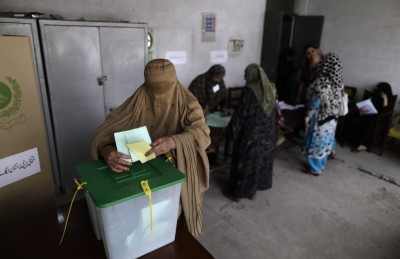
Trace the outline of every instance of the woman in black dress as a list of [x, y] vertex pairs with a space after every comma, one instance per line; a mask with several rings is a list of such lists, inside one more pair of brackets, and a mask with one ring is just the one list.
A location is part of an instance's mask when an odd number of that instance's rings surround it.
[[[352, 150], [357, 152], [364, 151], [371, 147], [376, 120], [379, 115], [387, 112], [391, 110], [390, 104], [392, 101], [393, 96], [392, 91], [390, 84], [384, 82], [380, 82], [376, 87], [371, 98], [371, 102], [375, 107], [379, 114], [368, 114], [362, 115], [358, 109], [355, 109], [346, 116], [345, 121], [345, 143], [349, 144], [352, 148]], [[390, 117], [385, 120], [380, 121], [382, 127], [388, 127], [390, 123]]]
[[246, 87], [244, 89], [238, 105], [235, 110], [229, 125], [230, 133], [234, 144], [233, 151], [231, 170], [228, 189], [223, 192], [226, 197], [231, 200], [237, 202], [242, 198], [254, 199], [257, 191], [270, 189], [272, 186], [273, 162], [275, 153], [276, 131], [275, 113], [276, 105], [276, 90], [274, 84], [270, 83], [263, 69], [258, 64], [250, 64], [245, 70]]

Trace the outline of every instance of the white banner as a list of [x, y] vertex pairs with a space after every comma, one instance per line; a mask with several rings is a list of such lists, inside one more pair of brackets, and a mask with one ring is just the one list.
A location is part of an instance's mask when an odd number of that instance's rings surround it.
[[187, 55], [186, 51], [167, 51], [165, 55], [165, 58], [169, 60], [175, 65], [186, 64], [187, 62]]
[[0, 188], [32, 175], [37, 173], [41, 171], [39, 157], [37, 148], [34, 148], [5, 158], [0, 159]]
[[226, 63], [228, 59], [228, 54], [226, 50], [221, 50], [217, 51], [211, 51], [210, 54], [210, 62], [214, 64], [219, 63]]

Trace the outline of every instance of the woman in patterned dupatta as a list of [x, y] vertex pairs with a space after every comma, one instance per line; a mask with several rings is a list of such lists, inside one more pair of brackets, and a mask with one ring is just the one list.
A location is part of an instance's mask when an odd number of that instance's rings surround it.
[[327, 53], [325, 57], [319, 64], [317, 70], [317, 78], [308, 90], [308, 96], [309, 104], [305, 119], [306, 132], [305, 137], [305, 143], [303, 152], [307, 160], [307, 165], [302, 171], [319, 177], [324, 168], [335, 141], [335, 132], [337, 124], [337, 120], [339, 115], [339, 108], [342, 100], [344, 88], [342, 73], [342, 64], [336, 55], [332, 53]]
[[246, 87], [243, 89], [241, 98], [235, 110], [229, 125], [231, 132], [231, 139], [234, 143], [230, 176], [228, 189], [223, 192], [224, 196], [233, 201], [238, 202], [242, 198], [254, 199], [257, 191], [266, 190], [272, 188], [273, 161], [275, 153], [276, 133], [275, 111], [276, 107], [276, 90], [274, 84], [270, 83], [263, 69], [258, 64], [249, 64], [245, 70]]

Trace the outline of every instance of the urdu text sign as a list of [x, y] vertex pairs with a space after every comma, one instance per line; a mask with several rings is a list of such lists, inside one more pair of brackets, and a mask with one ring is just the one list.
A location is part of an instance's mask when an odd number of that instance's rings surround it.
[[7, 157], [0, 159], [0, 188], [32, 175], [40, 172], [40, 164], [38, 152], [37, 147], [17, 154]]

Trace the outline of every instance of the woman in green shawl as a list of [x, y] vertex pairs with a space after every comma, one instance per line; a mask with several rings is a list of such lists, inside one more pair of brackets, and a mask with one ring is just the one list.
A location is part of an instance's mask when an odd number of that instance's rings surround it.
[[254, 199], [257, 191], [270, 189], [272, 186], [273, 161], [275, 153], [276, 131], [275, 115], [276, 99], [276, 90], [274, 84], [269, 81], [263, 69], [258, 64], [249, 64], [245, 70], [245, 74], [246, 86], [242, 92], [241, 100], [235, 110], [229, 125], [231, 140], [234, 142], [231, 170], [228, 189], [222, 193], [230, 200], [237, 202], [242, 198]]

